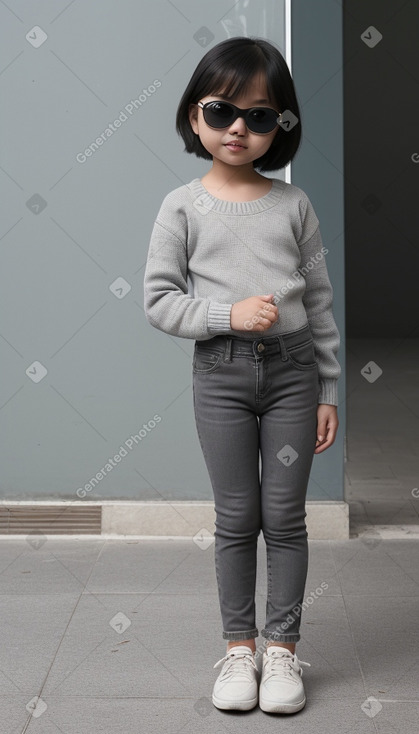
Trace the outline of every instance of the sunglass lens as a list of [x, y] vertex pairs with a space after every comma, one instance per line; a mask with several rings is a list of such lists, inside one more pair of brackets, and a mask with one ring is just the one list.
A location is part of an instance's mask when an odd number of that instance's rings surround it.
[[231, 124], [234, 118], [234, 110], [228, 103], [220, 102], [213, 102], [208, 104], [204, 108], [204, 118], [209, 125], [216, 128], [224, 128]]
[[278, 116], [276, 112], [269, 108], [253, 108], [249, 113], [247, 122], [250, 129], [254, 132], [264, 133], [274, 130], [277, 124], [276, 120]]

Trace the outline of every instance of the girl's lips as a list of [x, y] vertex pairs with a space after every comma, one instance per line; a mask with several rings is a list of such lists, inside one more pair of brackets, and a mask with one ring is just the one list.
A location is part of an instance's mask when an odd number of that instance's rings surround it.
[[246, 149], [244, 145], [239, 144], [228, 143], [224, 145], [230, 150], [236, 150], [234, 151], [242, 150]]

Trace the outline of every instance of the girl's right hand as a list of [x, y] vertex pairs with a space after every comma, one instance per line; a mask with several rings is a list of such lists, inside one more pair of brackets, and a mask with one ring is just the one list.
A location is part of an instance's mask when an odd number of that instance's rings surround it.
[[272, 302], [273, 294], [269, 295], [251, 297], [236, 303], [232, 305], [230, 320], [232, 330], [247, 331], [264, 331], [270, 328], [277, 320], [279, 315], [277, 306]]

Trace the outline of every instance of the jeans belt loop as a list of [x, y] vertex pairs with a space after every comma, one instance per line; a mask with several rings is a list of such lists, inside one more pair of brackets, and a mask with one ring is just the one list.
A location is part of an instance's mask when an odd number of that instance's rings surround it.
[[281, 358], [284, 362], [288, 360], [288, 356], [285, 343], [283, 338], [280, 334], [279, 336], [279, 340], [281, 348]]
[[226, 344], [224, 356], [224, 362], [231, 362], [232, 360], [231, 354], [232, 350], [232, 339], [231, 337], [227, 337], [226, 342]]

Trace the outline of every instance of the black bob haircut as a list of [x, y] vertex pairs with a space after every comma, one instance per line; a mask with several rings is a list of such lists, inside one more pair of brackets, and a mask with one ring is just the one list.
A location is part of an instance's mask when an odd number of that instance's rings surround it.
[[265, 171], [277, 170], [283, 167], [293, 159], [299, 147], [301, 136], [300, 112], [293, 82], [287, 64], [279, 50], [265, 39], [252, 37], [234, 37], [221, 42], [208, 51], [199, 62], [180, 101], [176, 116], [176, 130], [185, 143], [185, 151], [208, 160], [212, 160], [212, 156], [202, 144], [198, 136], [193, 132], [189, 119], [189, 105], [194, 104], [207, 95], [219, 96], [223, 94], [231, 100], [245, 92], [254, 76], [262, 73], [266, 81], [268, 94], [278, 112], [291, 111], [298, 121], [288, 131], [280, 126], [268, 151], [253, 162], [253, 167]]

